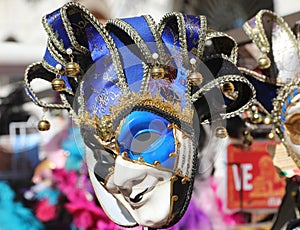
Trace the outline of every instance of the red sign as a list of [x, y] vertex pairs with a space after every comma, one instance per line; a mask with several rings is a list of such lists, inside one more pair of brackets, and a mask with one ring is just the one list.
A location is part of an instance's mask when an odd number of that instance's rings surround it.
[[250, 209], [273, 208], [278, 208], [281, 203], [282, 198], [285, 192], [285, 178], [280, 178], [275, 168], [271, 157], [267, 149], [267, 145], [271, 143], [261, 142], [257, 142], [252, 145], [250, 150], [246, 150], [238, 148], [232, 145], [228, 145], [227, 154], [227, 205], [228, 209]]

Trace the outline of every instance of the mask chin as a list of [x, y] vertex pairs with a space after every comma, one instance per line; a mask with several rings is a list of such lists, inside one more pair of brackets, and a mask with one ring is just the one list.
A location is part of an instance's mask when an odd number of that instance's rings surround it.
[[171, 208], [171, 180], [173, 173], [145, 165], [135, 163], [125, 159], [121, 156], [117, 156], [114, 171], [114, 172], [108, 179], [105, 184], [106, 189], [113, 194], [116, 199], [122, 203], [122, 204], [129, 212], [139, 225], [155, 228], [160, 228], [163, 226], [168, 224]]

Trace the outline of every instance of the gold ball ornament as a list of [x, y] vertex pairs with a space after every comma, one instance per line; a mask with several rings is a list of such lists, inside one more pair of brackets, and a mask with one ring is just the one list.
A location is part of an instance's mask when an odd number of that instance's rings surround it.
[[256, 112], [254, 113], [253, 114], [253, 115], [251, 119], [251, 120], [254, 124], [258, 124], [262, 122], [263, 120], [262, 115], [260, 113]]
[[264, 55], [258, 59], [258, 67], [261, 69], [267, 69], [271, 66], [271, 62], [269, 58], [269, 57], [266, 56], [268, 55]]
[[50, 128], [50, 122], [46, 120], [41, 120], [40, 122], [39, 120], [38, 126], [38, 130], [41, 131], [48, 131]]
[[225, 127], [219, 126], [215, 129], [215, 136], [219, 138], [226, 138], [228, 136], [227, 129]]
[[270, 140], [275, 140], [275, 132], [272, 130], [269, 134], [268, 132], [267, 138]]
[[222, 87], [222, 90], [223, 94], [232, 94], [234, 91], [235, 90], [234, 85], [232, 82], [225, 82]]
[[264, 119], [264, 124], [268, 125], [271, 124], [272, 120], [270, 116], [267, 115]]
[[64, 80], [61, 78], [54, 78], [51, 83], [52, 87], [52, 89], [59, 92], [64, 90], [66, 85]]
[[246, 130], [243, 134], [244, 136], [243, 143], [244, 145], [249, 147], [250, 146], [251, 146], [253, 142], [253, 138], [250, 132]]
[[65, 67], [67, 77], [68, 76], [76, 76], [79, 72], [80, 68], [78, 63], [74, 62], [71, 62], [67, 63]]
[[197, 72], [192, 72], [188, 77], [188, 81], [194, 86], [196, 86], [200, 85], [203, 81], [203, 77], [201, 73]]
[[156, 80], [157, 79], [162, 79], [164, 76], [164, 68], [155, 65], [155, 66], [152, 67], [151, 72], [151, 77]]

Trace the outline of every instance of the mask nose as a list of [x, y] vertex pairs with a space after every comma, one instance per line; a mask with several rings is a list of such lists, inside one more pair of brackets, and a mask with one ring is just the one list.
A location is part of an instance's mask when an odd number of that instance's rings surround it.
[[135, 163], [125, 160], [123, 160], [121, 156], [118, 156], [115, 163], [114, 176], [114, 184], [119, 188], [121, 192], [129, 195], [133, 186], [138, 187], [138, 186], [145, 178], [147, 174], [146, 170], [142, 168], [141, 167], [141, 166]]

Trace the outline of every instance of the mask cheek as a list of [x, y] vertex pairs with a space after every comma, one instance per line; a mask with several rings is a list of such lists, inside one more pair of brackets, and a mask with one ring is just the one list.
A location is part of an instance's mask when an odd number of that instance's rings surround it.
[[111, 173], [112, 175], [113, 168], [115, 164], [115, 159], [114, 155], [110, 152], [107, 151], [100, 146], [94, 145], [86, 145], [86, 160], [89, 173], [89, 174], [93, 174], [93, 175], [97, 181], [101, 183], [103, 185], [109, 176]]

